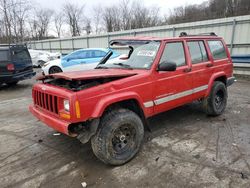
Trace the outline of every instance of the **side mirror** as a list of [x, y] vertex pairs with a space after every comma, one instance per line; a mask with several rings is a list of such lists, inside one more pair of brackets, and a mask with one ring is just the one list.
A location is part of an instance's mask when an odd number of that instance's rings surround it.
[[163, 62], [158, 65], [158, 71], [175, 71], [177, 67], [176, 63], [172, 62], [163, 61]]

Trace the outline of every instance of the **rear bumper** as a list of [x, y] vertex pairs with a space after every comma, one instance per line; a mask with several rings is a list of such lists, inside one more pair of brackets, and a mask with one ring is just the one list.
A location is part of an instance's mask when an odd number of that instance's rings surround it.
[[235, 77], [231, 77], [227, 79], [227, 87], [231, 86], [235, 81]]
[[3, 83], [7, 83], [12, 82], [19, 81], [31, 78], [36, 75], [36, 72], [30, 71], [25, 71], [27, 72], [22, 72], [14, 74], [6, 75], [0, 75], [0, 82]]
[[62, 133], [70, 136], [68, 131], [68, 127], [70, 124], [70, 123], [60, 119], [54, 117], [49, 115], [42, 112], [33, 105], [30, 105], [29, 107], [29, 111], [36, 117], [44, 123], [50, 127]]

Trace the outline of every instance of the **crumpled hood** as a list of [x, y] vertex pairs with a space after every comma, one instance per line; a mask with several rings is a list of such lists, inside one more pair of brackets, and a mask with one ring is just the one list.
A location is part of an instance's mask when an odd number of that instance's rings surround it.
[[95, 69], [93, 70], [81, 71], [65, 72], [48, 75], [47, 75], [36, 79], [41, 80], [48, 78], [61, 78], [67, 80], [86, 80], [98, 78], [118, 77], [123, 77], [132, 76], [137, 74], [142, 71], [140, 70], [134, 70], [116, 69]]

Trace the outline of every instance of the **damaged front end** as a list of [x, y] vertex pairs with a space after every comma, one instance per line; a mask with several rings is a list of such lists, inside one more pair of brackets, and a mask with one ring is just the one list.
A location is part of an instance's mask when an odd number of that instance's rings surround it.
[[96, 132], [100, 121], [98, 117], [97, 119], [95, 119], [82, 123], [73, 124], [69, 125], [68, 129], [69, 133], [69, 135], [77, 138], [80, 142], [84, 144], [88, 142], [93, 135], [95, 135]]
[[[79, 91], [110, 82], [111, 82], [124, 78], [138, 74], [136, 73], [130, 73], [122, 71], [118, 71], [112, 72], [111, 70], [107, 71], [103, 70], [96, 70], [96, 72], [92, 71], [84, 72], [75, 72], [63, 73], [53, 74], [45, 76], [41, 76], [37, 78], [37, 80], [41, 80], [43, 83], [64, 88], [73, 91]], [[99, 74], [94, 74], [94, 73], [98, 73]]]
[[52, 85], [57, 86], [73, 91], [80, 91], [86, 89], [103, 84], [113, 81], [117, 80], [118, 79], [122, 79], [117, 77], [115, 78], [99, 78], [87, 80], [66, 80], [62, 78], [54, 79], [49, 79], [44, 82]]

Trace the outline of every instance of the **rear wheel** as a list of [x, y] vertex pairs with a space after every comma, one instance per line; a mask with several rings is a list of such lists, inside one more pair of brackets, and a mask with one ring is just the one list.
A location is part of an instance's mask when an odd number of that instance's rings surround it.
[[53, 74], [57, 73], [62, 72], [62, 69], [60, 67], [56, 66], [52, 66], [49, 70], [49, 74]]
[[227, 93], [227, 89], [224, 83], [223, 83], [219, 81], [215, 81], [212, 88], [210, 93], [208, 97], [204, 100], [204, 106], [205, 110], [208, 115], [216, 116], [221, 115], [224, 111], [226, 107], [228, 94]]
[[122, 165], [130, 160], [136, 155], [140, 148], [143, 140], [144, 134], [144, 127], [142, 122], [139, 116], [133, 112], [129, 110], [125, 109], [117, 109], [119, 110], [114, 110], [110, 112], [106, 113], [102, 119], [98, 129], [96, 135], [92, 137], [91, 142], [92, 148], [95, 155], [106, 164], [117, 165]]

